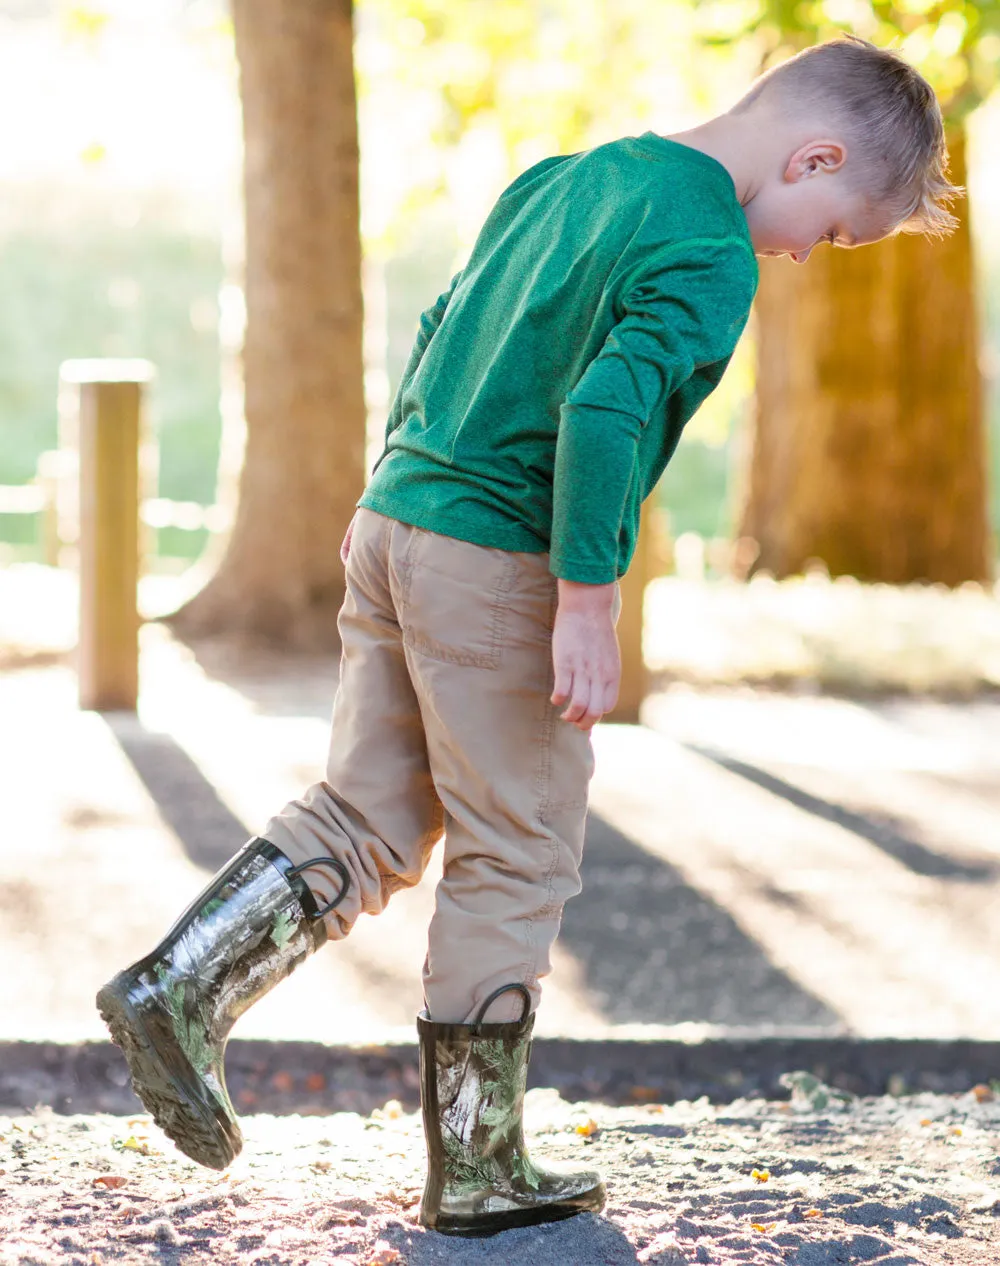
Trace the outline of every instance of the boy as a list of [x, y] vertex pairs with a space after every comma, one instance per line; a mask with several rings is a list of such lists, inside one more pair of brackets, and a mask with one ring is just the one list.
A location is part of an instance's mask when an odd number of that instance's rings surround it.
[[802, 263], [820, 241], [855, 247], [901, 230], [940, 233], [952, 227], [941, 114], [928, 84], [895, 54], [851, 37], [808, 50], [765, 75], [731, 111], [681, 135], [627, 137], [584, 153], [548, 158], [521, 175], [498, 199], [462, 272], [424, 317], [388, 422], [386, 445], [343, 544], [348, 593], [338, 622], [344, 649], [326, 779], [287, 807], [216, 876], [155, 950], [100, 991], [98, 1005], [129, 1061], [136, 1091], [164, 1130], [197, 1162], [223, 1169], [243, 1142], [223, 1077], [223, 1047], [234, 1019], [327, 939], [342, 939], [361, 912], [378, 913], [395, 890], [418, 882], [431, 848], [443, 833], [445, 854], [424, 971], [426, 1008], [418, 1019], [428, 1175], [421, 1211], [423, 1223], [449, 1233], [478, 1235], [603, 1207], [604, 1189], [598, 1174], [542, 1172], [525, 1152], [520, 1117], [533, 1017], [564, 904], [578, 889], [594, 723], [615, 704], [618, 686], [617, 583], [633, 552], [640, 509], [674, 450], [683, 426], [720, 379], [746, 321], [757, 283], [756, 255], [788, 255]]

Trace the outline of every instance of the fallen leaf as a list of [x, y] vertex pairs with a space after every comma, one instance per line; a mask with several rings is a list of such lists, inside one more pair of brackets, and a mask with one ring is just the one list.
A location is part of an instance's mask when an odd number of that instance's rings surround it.
[[140, 1140], [133, 1135], [120, 1144], [121, 1150], [125, 1150], [136, 1151], [143, 1155], [150, 1155], [150, 1150], [148, 1144], [144, 1139]]
[[808, 1218], [816, 1218], [825, 1216], [823, 1210], [814, 1207], [804, 1211], [803, 1213], [803, 1217]]
[[120, 1175], [107, 1174], [98, 1176], [93, 1179], [93, 1185], [103, 1187], [107, 1189], [117, 1189], [122, 1187], [127, 1184], [127, 1178]]
[[977, 1084], [972, 1088], [972, 1092], [978, 1103], [989, 1102], [995, 1099], [995, 1095], [990, 1086], [983, 1084]]
[[590, 1117], [586, 1122], [579, 1124], [575, 1127], [575, 1132], [580, 1135], [588, 1138], [598, 1134], [600, 1126]]
[[382, 1243], [376, 1243], [372, 1256], [368, 1260], [365, 1266], [405, 1266], [404, 1259], [397, 1249]]
[[756, 1168], [752, 1170], [751, 1177], [758, 1182], [764, 1183], [768, 1181], [770, 1177], [770, 1171], [767, 1169], [760, 1170]]
[[315, 1172], [321, 1173], [325, 1173], [329, 1172], [332, 1166], [332, 1161], [320, 1160], [312, 1162], [311, 1167]]
[[924, 1127], [930, 1126], [932, 1124], [932, 1120], [929, 1118], [922, 1118], [920, 1121], [920, 1125]]
[[953, 1127], [951, 1133], [956, 1136], [961, 1136], [963, 1132], [961, 1127]]
[[763, 1233], [773, 1230], [777, 1223], [775, 1222], [771, 1222], [766, 1224], [758, 1223], [752, 1223], [751, 1225], [753, 1230]]

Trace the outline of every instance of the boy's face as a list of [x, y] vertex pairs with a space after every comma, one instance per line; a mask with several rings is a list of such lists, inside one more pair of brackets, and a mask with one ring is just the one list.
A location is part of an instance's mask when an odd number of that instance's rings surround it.
[[848, 181], [845, 167], [846, 145], [833, 139], [807, 142], [798, 148], [778, 176], [765, 179], [754, 196], [744, 207], [756, 254], [763, 256], [787, 255], [799, 263], [805, 263], [814, 247], [823, 242], [849, 247], [873, 243], [886, 235], [886, 230], [864, 195]]

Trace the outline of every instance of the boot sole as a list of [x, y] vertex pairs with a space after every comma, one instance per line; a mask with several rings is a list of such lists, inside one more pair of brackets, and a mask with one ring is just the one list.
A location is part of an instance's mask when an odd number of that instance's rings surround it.
[[422, 1220], [422, 1224], [441, 1234], [471, 1238], [485, 1238], [511, 1229], [568, 1219], [584, 1212], [599, 1212], [604, 1206], [607, 1197], [604, 1185], [600, 1184], [576, 1203], [569, 1205], [556, 1203], [478, 1216], [475, 1220], [467, 1220], [452, 1216], [439, 1214], [433, 1222]]
[[[128, 984], [115, 978], [97, 994], [97, 1006], [114, 1042], [123, 1051], [130, 1070], [133, 1089], [158, 1126], [184, 1154], [201, 1165], [218, 1170], [226, 1169], [242, 1148], [242, 1138], [228, 1122], [224, 1125], [212, 1109], [199, 1101], [172, 1071], [150, 1037], [140, 1017], [127, 999]], [[175, 1054], [175, 1063], [187, 1063], [179, 1047]]]

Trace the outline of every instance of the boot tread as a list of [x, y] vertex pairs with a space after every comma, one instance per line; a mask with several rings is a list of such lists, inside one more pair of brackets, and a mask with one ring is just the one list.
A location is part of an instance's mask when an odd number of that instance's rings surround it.
[[[158, 1126], [180, 1150], [197, 1163], [218, 1170], [223, 1170], [234, 1160], [243, 1145], [238, 1126], [234, 1126], [236, 1137], [232, 1139], [213, 1113], [182, 1089], [148, 1036], [140, 1019], [122, 995], [127, 992], [127, 983], [116, 977], [97, 994], [97, 1006], [114, 1042], [123, 1051], [130, 1070], [133, 1089]], [[185, 1058], [178, 1045], [177, 1058]]]

